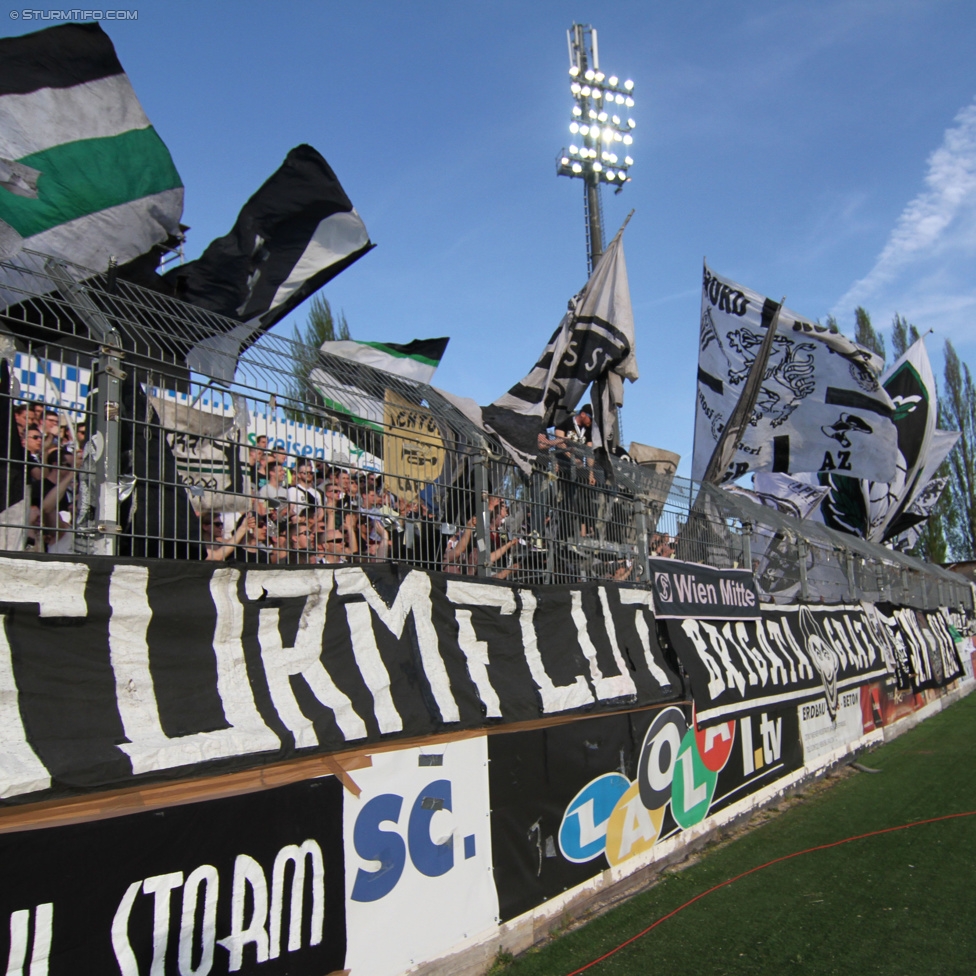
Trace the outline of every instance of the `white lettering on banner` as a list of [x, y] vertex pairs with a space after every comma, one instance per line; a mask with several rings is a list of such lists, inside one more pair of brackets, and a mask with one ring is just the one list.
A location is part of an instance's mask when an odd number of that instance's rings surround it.
[[134, 902], [142, 887], [142, 881], [135, 881], [130, 884], [122, 898], [114, 916], [111, 931], [111, 939], [114, 953], [122, 976], [140, 976], [139, 967], [128, 937], [128, 924]]
[[430, 597], [431, 580], [427, 575], [414, 571], [409, 572], [398, 588], [396, 597], [392, 606], [388, 606], [372, 585], [366, 573], [359, 568], [335, 571], [339, 595], [361, 595], [387, 628], [397, 639], [401, 638], [408, 615], [413, 615], [422, 664], [443, 722], [447, 723], [460, 721], [458, 706], [451, 692], [449, 678], [441, 655], [438, 637], [432, 621], [432, 609]]
[[782, 718], [777, 718], [775, 722], [768, 719], [767, 715], [763, 712], [760, 723], [760, 733], [762, 738], [764, 759], [767, 766], [781, 757], [782, 736]]
[[627, 666], [619, 658], [621, 649], [617, 648], [618, 666], [621, 674], [614, 678], [605, 678], [596, 657], [596, 651], [586, 626], [586, 616], [583, 612], [583, 593], [579, 590], [572, 590], [572, 609], [570, 613], [576, 626], [576, 637], [585, 658], [590, 667], [590, 677], [598, 702], [610, 698], [620, 698], [637, 694], [637, 690], [627, 671]]
[[[0, 558], [0, 602], [38, 604], [40, 617], [85, 617], [87, 613], [85, 591], [88, 575], [88, 566], [78, 563], [47, 563]], [[8, 797], [50, 788], [50, 774], [27, 740], [20, 709], [20, 695], [14, 674], [12, 655], [7, 632], [7, 614], [0, 612], [0, 729], [2, 733], [2, 747], [0, 751], [0, 797]]]
[[309, 946], [319, 945], [322, 941], [324, 924], [324, 864], [321, 849], [316, 841], [308, 838], [301, 846], [287, 845], [278, 852], [273, 866], [268, 958], [274, 959], [280, 955], [280, 939], [284, 897], [285, 870], [289, 863], [293, 866], [290, 902], [287, 951], [294, 952], [302, 947], [303, 898], [305, 883], [306, 860], [311, 861], [312, 881], [312, 904]]
[[749, 685], [754, 686], [758, 684], [758, 679], [750, 664], [750, 655], [748, 652], [751, 650], [745, 642], [740, 644], [738, 637], [733, 635], [731, 622], [723, 624], [721, 632], [722, 636], [726, 642], [734, 647], [737, 652], [747, 676]]
[[695, 785], [694, 762], [692, 750], [687, 750], [680, 755], [678, 760], [681, 764], [684, 790], [684, 797], [683, 804], [686, 813], [708, 798], [708, 785], [704, 781]]
[[466, 658], [468, 672], [486, 709], [486, 718], [502, 717], [500, 701], [490, 681], [487, 669], [489, 659], [487, 642], [477, 639], [471, 618], [471, 610], [461, 608], [465, 606], [497, 607], [502, 615], [514, 614], [516, 609], [514, 593], [510, 588], [481, 583], [448, 580], [446, 587], [447, 598], [453, 603], [460, 605], [455, 614], [459, 628], [459, 644]]
[[750, 776], [755, 770], [755, 755], [753, 747], [752, 725], [751, 718], [747, 717], [740, 718], [740, 738], [742, 754], [743, 770], [746, 777]]
[[[267, 882], [261, 865], [249, 855], [241, 854], [235, 860], [232, 887], [231, 920], [231, 933], [218, 942], [229, 951], [228, 972], [239, 971], [242, 965], [244, 946], [254, 943], [257, 963], [264, 963], [268, 958], [268, 935], [266, 927], [268, 908]], [[245, 915], [249, 902], [252, 916], [245, 923]], [[250, 897], [246, 894], [250, 888]]]
[[[610, 694], [605, 696], [597, 692], [597, 698], [611, 697], [616, 698], [637, 698], [637, 689], [617, 642], [617, 628], [613, 621], [613, 615], [610, 611], [610, 602], [607, 597], [607, 590], [604, 585], [596, 589], [600, 596], [600, 605], [603, 609], [603, 623], [607, 633], [607, 638], [610, 642], [610, 650], [620, 675], [615, 678], [603, 678], [604, 686]], [[584, 594], [580, 593], [580, 610], [579, 614], [583, 621], [584, 632], [586, 627], [586, 619], [583, 615], [582, 600]], [[573, 605], [573, 615], [576, 620], [576, 602], [574, 598]], [[596, 665], [595, 648], [591, 667]], [[579, 622], [576, 629], [579, 630]]]
[[559, 712], [589, 704], [594, 700], [583, 675], [577, 675], [574, 683], [567, 686], [555, 686], [545, 669], [538, 646], [534, 623], [534, 617], [537, 604], [535, 596], [530, 590], [518, 590], [521, 606], [520, 621], [524, 654], [534, 682], [538, 688], [544, 713]]
[[147, 634], [152, 615], [148, 600], [148, 567], [135, 565], [115, 565], [108, 588], [111, 611], [109, 622], [109, 646], [119, 712], [128, 743], [118, 745], [129, 757], [135, 774], [278, 748], [278, 739], [259, 717], [247, 679], [240, 637], [243, 615], [235, 600], [229, 598], [228, 588], [236, 585], [232, 570], [218, 571], [229, 575], [216, 576], [212, 588], [218, 617], [213, 645], [217, 664], [217, 687], [229, 728], [174, 737], [167, 736], [162, 728], [150, 665]]
[[284, 647], [279, 627], [279, 609], [273, 608], [261, 609], [259, 613], [259, 644], [270, 693], [278, 715], [293, 734], [296, 748], [307, 748], [320, 744], [313, 724], [301, 710], [290, 681], [291, 676], [301, 676], [319, 702], [332, 710], [338, 727], [347, 740], [365, 738], [368, 730], [346, 695], [338, 689], [321, 660], [327, 600], [332, 587], [333, 570], [315, 570], [299, 573], [280, 570], [249, 571], [245, 583], [248, 598], [254, 600], [265, 594], [270, 598], [305, 597], [305, 602], [293, 646]]
[[[179, 940], [178, 964], [180, 976], [207, 976], [212, 969], [216, 938], [216, 919], [219, 888], [219, 874], [214, 866], [206, 864], [199, 866], [188, 876], [184, 885]], [[194, 952], [194, 937], [199, 899], [199, 890], [201, 883], [204, 887], [204, 903], [201, 930], [201, 946], [199, 964], [195, 969], [192, 964]]]
[[742, 647], [751, 660], [756, 672], [754, 676], [750, 670], [750, 683], [754, 683], [754, 678], [758, 677], [758, 681], [762, 687], [766, 686], [769, 679], [768, 665], [761, 652], [750, 645], [747, 630], [744, 623], [739, 622], [734, 625], [738, 645]]
[[618, 593], [621, 604], [625, 606], [636, 605], [635, 616], [635, 624], [642, 648], [647, 667], [662, 689], [671, 687], [667, 675], [654, 658], [651, 649], [650, 632], [644, 611], [654, 612], [653, 593], [647, 590], [621, 589]]
[[[295, 952], [303, 948], [303, 931], [308, 931], [307, 946], [319, 945], [323, 939], [325, 907], [325, 875], [323, 854], [318, 843], [309, 837], [299, 845], [287, 844], [278, 851], [273, 864], [270, 912], [266, 875], [261, 865], [247, 854], [238, 855], [234, 863], [230, 912], [230, 932], [223, 940], [215, 937], [220, 882], [218, 870], [211, 864], [200, 865], [184, 879], [183, 872], [166, 873], [130, 883], [121, 900], [111, 927], [112, 946], [122, 976], [147, 976], [147, 970], [141, 969], [129, 939], [129, 921], [138, 894], [154, 897], [152, 955], [148, 976], [166, 976], [166, 954], [171, 932], [171, 901], [173, 893], [183, 887], [178, 949], [178, 970], [181, 976], [205, 976], [212, 971], [216, 944], [229, 951], [228, 972], [241, 970], [245, 946], [254, 944], [257, 963], [279, 957], [286, 901], [288, 905], [286, 952]], [[49, 950], [52, 906], [40, 905], [36, 911], [34, 959], [43, 951], [45, 961]], [[311, 867], [311, 913], [305, 911], [307, 864]], [[286, 877], [291, 866], [290, 891], [286, 893]], [[203, 885], [203, 919], [198, 916]], [[26, 952], [26, 911], [23, 944]], [[32, 976], [42, 971], [31, 968]]]
[[169, 940], [171, 893], [183, 885], [184, 876], [181, 871], [146, 878], [141, 889], [145, 895], [154, 895], [153, 920], [153, 954], [149, 976], [165, 976], [167, 944]]
[[[29, 972], [28, 976], [47, 976], [53, 925], [53, 903], [38, 904], [34, 911], [34, 933]], [[23, 976], [26, 958], [31, 917], [31, 909], [13, 911], [10, 916], [10, 944], [8, 956], [7, 976]]]
[[682, 620], [680, 626], [691, 642], [697, 654], [708, 672], [709, 677], [707, 688], [709, 696], [713, 701], [725, 692], [726, 688], [725, 681], [717, 661], [710, 653], [708, 646], [700, 631], [699, 621], [692, 618]]
[[710, 639], [712, 648], [715, 650], [725, 669], [727, 688], [736, 687], [740, 695], [745, 693], [745, 680], [732, 661], [729, 649], [718, 628], [702, 620], [701, 626]]

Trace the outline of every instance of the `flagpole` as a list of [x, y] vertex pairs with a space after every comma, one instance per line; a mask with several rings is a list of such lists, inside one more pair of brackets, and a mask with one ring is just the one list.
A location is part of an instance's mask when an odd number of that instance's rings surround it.
[[745, 428], [751, 417], [760, 390], [778, 326], [779, 319], [785, 300], [785, 295], [775, 310], [765, 336], [745, 382], [739, 399], [715, 448], [701, 482], [719, 486], [742, 440]]

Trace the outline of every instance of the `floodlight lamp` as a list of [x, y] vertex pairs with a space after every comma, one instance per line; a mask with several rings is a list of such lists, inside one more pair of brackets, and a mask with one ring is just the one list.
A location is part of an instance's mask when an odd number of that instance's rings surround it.
[[602, 166], [600, 162], [596, 161], [592, 163], [592, 170], [598, 173], [602, 171]]
[[573, 82], [571, 85], [571, 93], [575, 95], [581, 93], [581, 87], [578, 82]]
[[601, 122], [606, 122], [608, 117], [606, 112], [600, 112], [597, 119]]
[[574, 162], [571, 167], [574, 174], [580, 174], [582, 171], [582, 167], [580, 163]]
[[579, 70], [580, 70], [578, 66], [574, 64], [570, 67], [569, 72], [570, 76], [575, 77], [579, 74]]
[[636, 121], [632, 118], [628, 118], [627, 123], [629, 128], [632, 129], [636, 128]]
[[587, 69], [584, 76], [586, 81], [593, 81], [595, 76], [595, 72], [591, 69]]
[[617, 87], [619, 80], [617, 76], [610, 76], [609, 81], [609, 85], [612, 87]]
[[616, 175], [613, 170], [607, 170], [605, 175], [607, 180], [611, 181], [614, 180]]
[[618, 115], [614, 115], [613, 114], [612, 119], [613, 124], [619, 126], [621, 121], [619, 116]]
[[601, 89], [595, 88], [592, 91], [592, 96], [596, 99], [601, 99], [603, 94]]
[[632, 135], [627, 134], [622, 137], [622, 140], [625, 145], [631, 145], [633, 141]]
[[582, 109], [577, 104], [573, 106], [572, 114], [578, 117], [582, 115]]
[[571, 160], [567, 157], [565, 156], [561, 158], [561, 166], [565, 166], [569, 165], [570, 161]]
[[634, 82], [628, 79], [624, 83], [624, 88], [628, 91], [632, 91], [634, 87]]
[[633, 165], [633, 158], [628, 155], [629, 156], [625, 156], [624, 162], [628, 167]]
[[570, 155], [575, 155], [579, 153], [579, 148], [574, 145], [570, 145], [569, 149]]
[[591, 92], [590, 86], [584, 85], [581, 89], [581, 94], [584, 96], [589, 96]]
[[614, 133], [609, 127], [603, 130], [602, 135], [603, 141], [608, 143], [613, 141]]
[[598, 118], [598, 114], [595, 110], [591, 109], [588, 112], [588, 117], [595, 120]]
[[625, 100], [625, 105], [628, 107], [633, 107], [635, 103], [633, 98], [628, 96]]
[[595, 77], [596, 82], [603, 82], [605, 76], [602, 71], [597, 70]]
[[609, 161], [610, 157], [610, 154], [605, 151], [604, 150], [601, 154], [601, 158], [605, 161]]
[[614, 132], [614, 141], [618, 142], [623, 140], [623, 137], [620, 132]]
[[609, 161], [614, 164], [617, 164], [618, 160], [618, 158], [616, 154], [611, 153], [610, 155], [609, 153]]
[[580, 126], [575, 121], [570, 124], [569, 129], [571, 133], [575, 134], [579, 132]]
[[615, 102], [618, 104], [624, 104], [624, 96], [618, 93], [615, 97]]
[[581, 135], [585, 136], [589, 134], [589, 125], [581, 125], [583, 126], [578, 126], [578, 130]]

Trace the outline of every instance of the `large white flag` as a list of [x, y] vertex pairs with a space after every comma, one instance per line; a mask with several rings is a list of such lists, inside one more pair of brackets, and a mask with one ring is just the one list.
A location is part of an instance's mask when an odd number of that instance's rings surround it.
[[[896, 431], [892, 420], [894, 405], [878, 381], [882, 361], [867, 349], [783, 307], [761, 388], [742, 440], [722, 481], [733, 481], [750, 471], [795, 472], [840, 472], [850, 476], [887, 481], [895, 475]], [[700, 480], [736, 403], [778, 305], [770, 299], [711, 272], [704, 267], [698, 373], [693, 478]]]

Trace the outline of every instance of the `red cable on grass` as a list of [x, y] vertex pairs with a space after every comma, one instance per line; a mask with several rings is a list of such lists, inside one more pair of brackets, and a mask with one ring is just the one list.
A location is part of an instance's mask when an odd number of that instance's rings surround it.
[[643, 930], [591, 962], [571, 972], [566, 976], [577, 976], [620, 951], [684, 909], [711, 893], [772, 865], [798, 857], [805, 854], [837, 847], [854, 841], [941, 821], [972, 816], [976, 816], [976, 810], [972, 811], [945, 815], [869, 832], [803, 850], [779, 857], [741, 873], [706, 890], [659, 919]]

